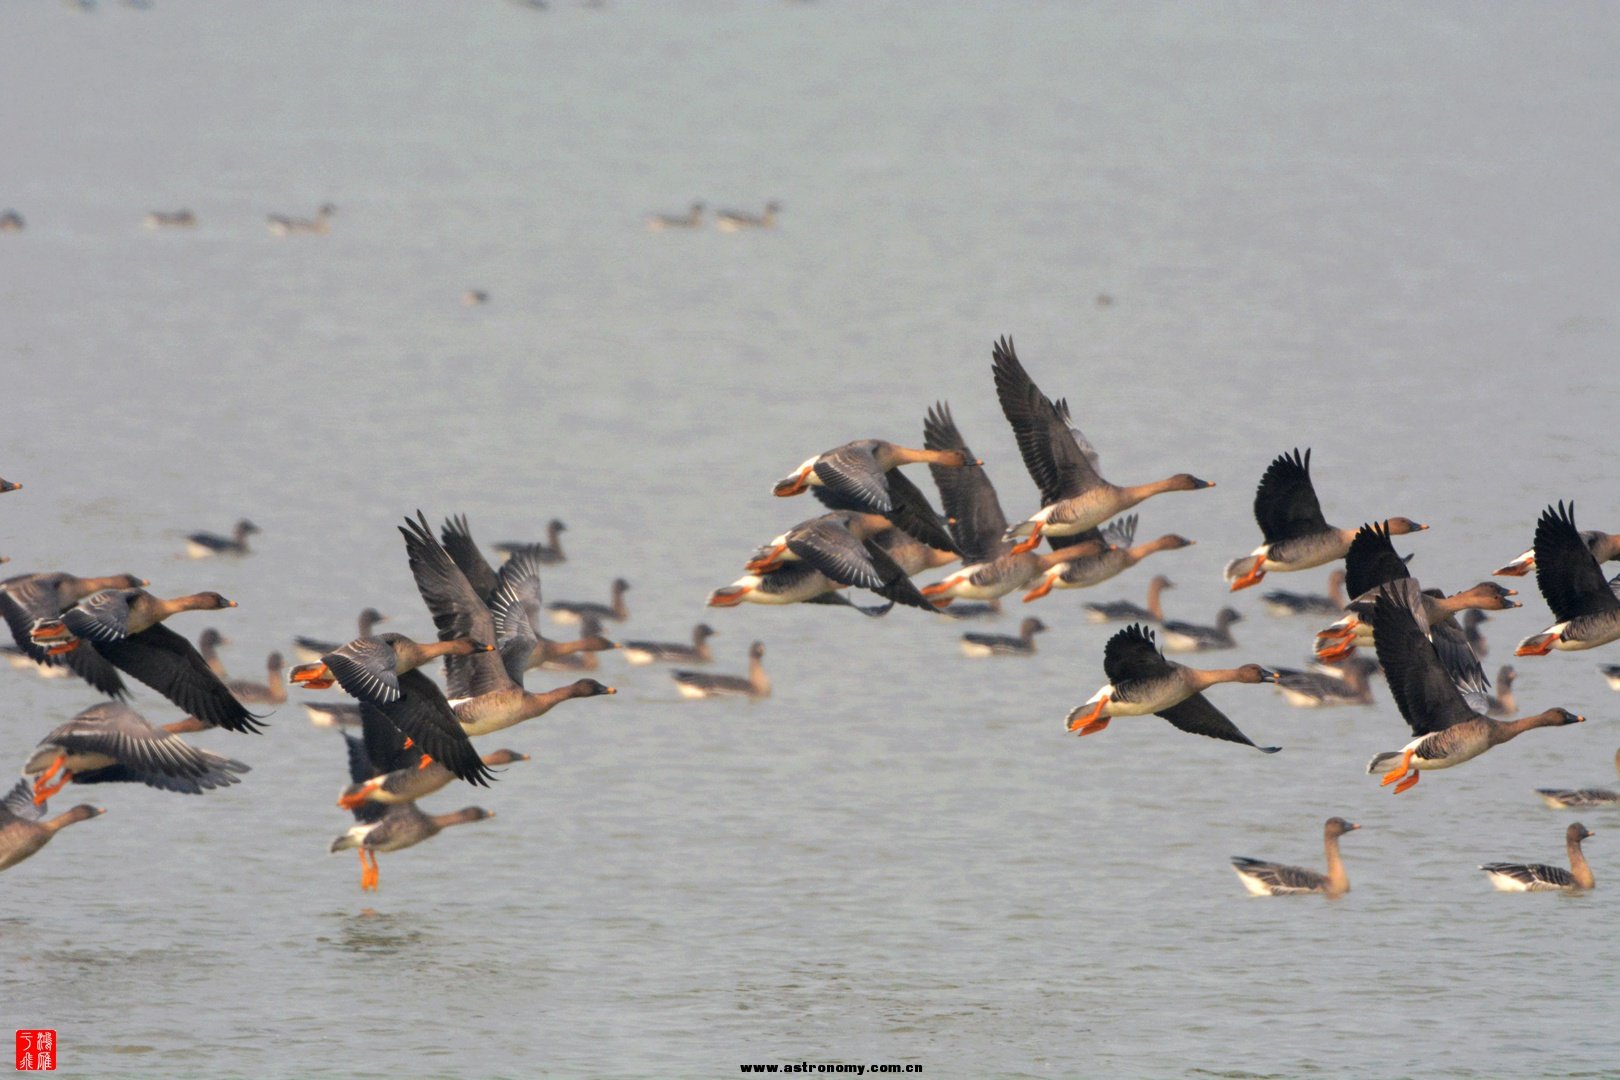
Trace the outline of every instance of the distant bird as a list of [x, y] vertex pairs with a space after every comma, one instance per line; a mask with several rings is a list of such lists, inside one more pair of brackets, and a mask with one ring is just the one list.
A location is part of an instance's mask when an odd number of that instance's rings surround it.
[[[308, 663], [318, 662], [320, 657], [341, 647], [342, 642], [336, 642], [304, 636], [295, 637], [295, 655], [301, 662]], [[373, 607], [367, 607], [359, 614], [357, 637], [363, 638], [373, 636], [376, 625], [389, 619]]]
[[1225, 607], [1217, 614], [1215, 626], [1206, 626], [1175, 620], [1168, 620], [1161, 623], [1160, 632], [1166, 652], [1197, 652], [1212, 651], [1234, 648], [1237, 644], [1230, 630], [1231, 625], [1242, 620], [1243, 616], [1233, 608]]
[[151, 211], [145, 216], [144, 223], [145, 227], [152, 230], [168, 228], [190, 228], [195, 226], [196, 220], [194, 213], [188, 209], [183, 209], [176, 211], [169, 212], [161, 211]]
[[24, 486], [22, 484], [8, 481], [0, 477], [0, 494], [6, 493], [20, 489]]
[[682, 697], [695, 699], [720, 696], [745, 697], [756, 699], [767, 697], [772, 693], [772, 685], [763, 668], [764, 645], [756, 640], [749, 649], [750, 669], [747, 678], [676, 669], [671, 674]]
[[1297, 593], [1284, 590], [1277, 590], [1265, 593], [1261, 598], [1270, 614], [1282, 617], [1297, 615], [1338, 615], [1346, 602], [1344, 592], [1345, 570], [1335, 569], [1330, 574], [1328, 580], [1328, 593], [1324, 595]]
[[705, 205], [702, 201], [694, 201], [686, 213], [677, 215], [653, 213], [646, 218], [646, 226], [649, 231], [663, 231], [677, 229], [695, 229], [701, 227]]
[[[1593, 530], [1582, 530], [1579, 536], [1598, 563], [1620, 560], [1620, 535]], [[1493, 571], [1493, 575], [1510, 576], [1524, 576], [1536, 568], [1535, 548], [1532, 547], [1504, 566]]]
[[261, 719], [235, 700], [190, 641], [164, 624], [169, 617], [187, 611], [215, 611], [238, 606], [216, 592], [203, 592], [170, 599], [159, 598], [139, 588], [102, 590], [84, 599], [53, 622], [37, 624], [30, 633], [38, 645], [68, 637], [78, 640], [78, 650], [91, 649], [120, 670], [153, 689], [205, 725], [243, 733], [258, 733], [263, 727]]
[[1510, 665], [1503, 665], [1499, 668], [1496, 680], [1496, 692], [1488, 696], [1488, 714], [1493, 717], [1502, 718], [1514, 715], [1517, 711], [1516, 696], [1512, 688], [1517, 677], [1516, 670]]
[[1518, 656], [1545, 655], [1554, 649], [1565, 651], [1590, 649], [1620, 639], [1620, 602], [1611, 583], [1604, 579], [1598, 562], [1574, 525], [1573, 504], [1560, 503], [1543, 511], [1537, 525], [1534, 550], [1538, 587], [1558, 621], [1548, 629], [1524, 639], [1515, 651]]
[[1369, 678], [1370, 674], [1378, 670], [1377, 662], [1363, 657], [1352, 657], [1345, 663], [1342, 676], [1337, 676], [1322, 670], [1304, 671], [1278, 668], [1277, 688], [1288, 703], [1294, 707], [1309, 708], [1372, 704], [1373, 699]]
[[1398, 764], [1383, 775], [1382, 785], [1394, 784], [1398, 794], [1417, 784], [1423, 771], [1457, 766], [1533, 728], [1583, 723], [1584, 718], [1559, 707], [1511, 721], [1494, 721], [1483, 715], [1487, 708], [1483, 673], [1471, 653], [1460, 663], [1454, 657], [1449, 670], [1426, 635], [1421, 610], [1414, 611], [1405, 597], [1377, 596], [1373, 613], [1377, 655], [1399, 710], [1417, 737], [1399, 751], [1376, 754], [1366, 769], [1371, 774], [1393, 759]]
[[129, 695], [116, 669], [96, 650], [77, 648], [64, 640], [37, 644], [31, 637], [32, 628], [41, 623], [59, 620], [62, 614], [85, 598], [102, 590], [141, 587], [149, 583], [144, 579], [125, 574], [86, 578], [55, 572], [21, 575], [0, 581], [0, 610], [19, 650], [29, 658], [47, 668], [63, 668], [82, 678], [99, 692], [109, 697], [122, 698]]
[[560, 564], [567, 560], [561, 544], [560, 534], [568, 528], [561, 520], [551, 519], [547, 525], [547, 540], [543, 543], [509, 541], [493, 544], [496, 551], [509, 557], [523, 551], [532, 552], [537, 561], [544, 565]]
[[1105, 729], [1113, 717], [1155, 714], [1185, 732], [1256, 747], [1266, 753], [1275, 753], [1279, 747], [1258, 747], [1201, 693], [1215, 684], [1231, 682], [1252, 684], [1275, 683], [1277, 674], [1253, 663], [1234, 669], [1200, 670], [1167, 661], [1156, 647], [1153, 632], [1135, 624], [1116, 633], [1105, 646], [1103, 666], [1109, 681], [1084, 704], [1070, 711], [1067, 718], [1068, 730], [1087, 736]]
[[[1254, 514], [1265, 542], [1249, 555], [1229, 562], [1224, 572], [1233, 592], [1256, 584], [1269, 572], [1297, 571], [1323, 565], [1346, 556], [1357, 530], [1337, 528], [1326, 523], [1309, 472], [1311, 452], [1308, 448], [1302, 455], [1297, 448], [1274, 459], [1259, 482], [1254, 502]], [[1428, 528], [1405, 517], [1391, 517], [1386, 524], [1391, 535], [1403, 535]], [[1347, 589], [1353, 597], [1357, 593], [1347, 582]]]
[[603, 621], [624, 622], [630, 615], [623, 595], [631, 588], [624, 578], [616, 578], [612, 584], [610, 603], [606, 605], [594, 602], [574, 602], [560, 601], [546, 605], [553, 623], [566, 625], [579, 622], [584, 615], [589, 614]]
[[1095, 555], [1066, 561], [1047, 570], [1040, 583], [1022, 598], [1027, 603], [1042, 598], [1054, 589], [1087, 588], [1108, 580], [1155, 553], [1192, 546], [1195, 542], [1176, 534], [1166, 534], [1140, 545], [1133, 545], [1138, 515], [1133, 514], [1117, 519], [1105, 526], [1076, 534], [1071, 540], [1099, 539], [1111, 547]]
[[1069, 537], [1093, 528], [1150, 497], [1171, 491], [1191, 491], [1215, 486], [1186, 472], [1148, 484], [1119, 487], [1101, 478], [1096, 451], [1072, 425], [1066, 400], [1054, 404], [1036, 385], [1020, 363], [1010, 338], [1001, 338], [994, 344], [992, 366], [999, 403], [1015, 435], [1025, 467], [1041, 492], [1042, 506], [1037, 514], [1007, 530], [1008, 539], [1024, 538], [1013, 551], [1033, 550], [1041, 537]]
[[1126, 601], [1089, 603], [1084, 605], [1089, 622], [1131, 621], [1159, 623], [1163, 621], [1162, 592], [1166, 589], [1174, 588], [1173, 583], [1164, 575], [1156, 575], [1149, 583], [1145, 608]]
[[44, 736], [23, 768], [24, 776], [37, 776], [33, 789], [34, 802], [42, 804], [68, 783], [87, 784], [130, 781], [162, 790], [194, 794], [239, 783], [238, 775], [250, 771], [249, 766], [209, 751], [193, 747], [172, 732], [152, 725], [130, 707], [119, 702], [104, 702], [85, 710]]
[[764, 229], [774, 227], [778, 213], [782, 210], [781, 204], [775, 201], [771, 201], [766, 204], [763, 214], [757, 215], [750, 212], [725, 209], [716, 212], [715, 223], [718, 230], [726, 232], [735, 232], [750, 229]]
[[462, 295], [463, 306], [469, 307], [486, 305], [490, 298], [487, 291], [475, 289], [468, 289]]
[[319, 208], [314, 218], [296, 218], [278, 214], [267, 215], [267, 226], [272, 235], [280, 237], [295, 235], [327, 235], [331, 228], [331, 219], [336, 212], [336, 207], [329, 202]]
[[204, 532], [190, 534], [187, 538], [187, 554], [192, 558], [197, 559], [221, 555], [245, 555], [250, 553], [247, 536], [261, 532], [259, 528], [250, 521], [244, 519], [238, 521], [230, 537]]
[[106, 811], [91, 805], [78, 805], [50, 820], [43, 820], [48, 807], [35, 804], [28, 781], [23, 780], [18, 782], [0, 802], [0, 871], [11, 868], [39, 851], [64, 827], [98, 816]]
[[218, 651], [220, 647], [229, 644], [229, 640], [215, 628], [210, 627], [204, 629], [199, 636], [196, 643], [197, 650], [211, 671], [222, 680], [228, 677], [227, 669]]
[[1305, 868], [1262, 861], [1244, 857], [1233, 857], [1231, 863], [1244, 886], [1254, 895], [1291, 895], [1317, 893], [1336, 898], [1349, 891], [1350, 885], [1339, 850], [1339, 840], [1343, 835], [1361, 827], [1340, 817], [1332, 817], [1325, 823], [1324, 836], [1327, 870], [1325, 875]]
[[1479, 627], [1490, 618], [1480, 609], [1469, 609], [1463, 613], [1460, 620], [1465, 638], [1475, 655], [1482, 659], [1488, 655], [1488, 640]]
[[620, 648], [627, 662], [633, 665], [644, 665], [661, 662], [710, 663], [713, 657], [707, 640], [717, 632], [705, 623], [700, 623], [693, 628], [691, 644], [642, 641], [622, 641]]
[[1620, 692], [1620, 665], [1602, 665], [1599, 669], [1610, 689], [1614, 691]]
[[[1591, 789], [1537, 789], [1537, 793], [1551, 809], [1568, 809], [1592, 807], [1620, 807], [1620, 791], [1593, 788]], [[1620, 774], [1620, 751], [1617, 751], [1615, 758], [1616, 771]]]
[[1566, 891], [1589, 890], [1595, 887], [1594, 876], [1581, 848], [1582, 841], [1596, 834], [1580, 823], [1573, 823], [1566, 829], [1566, 849], [1571, 868], [1567, 871], [1560, 867], [1543, 864], [1497, 863], [1482, 864], [1479, 868], [1487, 873], [1492, 885], [1500, 891]]
[[288, 696], [286, 683], [283, 677], [285, 664], [281, 652], [271, 652], [266, 659], [267, 680], [263, 683], [246, 680], [227, 680], [226, 687], [236, 699], [245, 704], [264, 705], [278, 705], [286, 702]]
[[0, 213], [0, 232], [21, 232], [25, 227], [25, 222], [22, 216], [13, 209], [8, 209]]
[[319, 727], [340, 728], [352, 728], [362, 726], [362, 717], [361, 706], [354, 702], [319, 702], [307, 699], [300, 702], [312, 724]]
[[[579, 624], [580, 639], [572, 642], [554, 642], [535, 634], [535, 644], [531, 646], [529, 658], [525, 662], [525, 669], [537, 668], [550, 671], [588, 672], [598, 670], [600, 666], [599, 650], [584, 647], [590, 640], [601, 637], [603, 629], [597, 618], [586, 614]], [[609, 647], [616, 647], [618, 643], [609, 641]]]
[[1023, 618], [1018, 636], [995, 635], [978, 633], [967, 633], [962, 636], [962, 652], [967, 656], [977, 658], [997, 656], [1022, 656], [1033, 655], [1036, 651], [1034, 638], [1037, 633], [1044, 632], [1047, 628], [1038, 618], [1029, 617]]

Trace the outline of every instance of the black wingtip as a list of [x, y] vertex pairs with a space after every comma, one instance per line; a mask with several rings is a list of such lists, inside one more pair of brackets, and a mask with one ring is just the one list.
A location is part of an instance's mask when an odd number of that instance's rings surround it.
[[1257, 746], [1257, 749], [1266, 754], [1273, 754], [1279, 752], [1281, 748], [1280, 746], [1261, 747]]

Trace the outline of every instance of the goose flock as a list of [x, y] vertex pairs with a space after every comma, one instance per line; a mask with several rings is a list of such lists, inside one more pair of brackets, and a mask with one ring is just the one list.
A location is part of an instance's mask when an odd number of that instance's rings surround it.
[[[503, 541], [498, 569], [483, 553], [465, 516], [448, 516], [436, 533], [420, 510], [399, 524], [406, 565], [436, 632], [431, 641], [376, 629], [388, 617], [368, 606], [350, 642], [293, 637], [296, 665], [287, 671], [280, 651], [265, 658], [266, 681], [227, 679], [217, 651], [228, 640], [210, 626], [193, 643], [168, 622], [237, 606], [216, 591], [161, 597], [133, 573], [86, 577], [45, 569], [0, 581], [0, 603], [20, 667], [80, 679], [105, 698], [42, 737], [0, 808], [0, 870], [37, 853], [62, 827], [103, 813], [87, 804], [48, 818], [46, 801], [70, 784], [129, 782], [194, 795], [244, 782], [248, 764], [189, 744], [180, 736], [214, 727], [246, 736], [264, 731], [267, 715], [250, 709], [286, 704], [289, 684], [311, 693], [339, 688], [348, 700], [303, 699], [312, 723], [343, 730], [348, 780], [336, 803], [355, 820], [329, 847], [358, 852], [363, 890], [379, 887], [378, 854], [415, 846], [449, 827], [495, 818], [481, 805], [433, 815], [416, 804], [456, 782], [489, 788], [503, 769], [530, 759], [517, 749], [479, 750], [472, 741], [512, 729], [570, 701], [617, 693], [592, 677], [535, 693], [524, 685], [530, 669], [596, 670], [598, 652], [620, 650], [630, 665], [711, 663], [713, 626], [697, 623], [688, 641], [610, 640], [602, 627], [630, 620], [629, 581], [615, 578], [606, 597], [541, 603], [541, 567], [564, 562], [561, 520], [548, 522], [545, 542]], [[1274, 575], [1333, 565], [1326, 594], [1268, 591], [1262, 603], [1275, 616], [1321, 618], [1309, 670], [1246, 663], [1224, 668], [1189, 667], [1164, 654], [1233, 650], [1242, 611], [1227, 606], [1210, 625], [1165, 618], [1166, 575], [1152, 577], [1143, 608], [1129, 602], [1081, 604], [1081, 619], [1124, 623], [1101, 650], [1102, 686], [1065, 716], [1065, 730], [1081, 737], [1103, 733], [1115, 719], [1156, 715], [1178, 730], [1276, 755], [1283, 747], [1254, 742], [1212, 699], [1222, 684], [1273, 685], [1291, 705], [1308, 708], [1372, 704], [1372, 680], [1381, 674], [1412, 738], [1373, 755], [1366, 770], [1401, 795], [1428, 773], [1459, 766], [1533, 729], [1573, 727], [1585, 718], [1557, 706], [1518, 716], [1512, 666], [1500, 669], [1495, 694], [1482, 666], [1484, 613], [1519, 608], [1518, 592], [1489, 579], [1453, 593], [1420, 584], [1395, 540], [1429, 528], [1408, 517], [1377, 518], [1352, 529], [1328, 524], [1312, 480], [1310, 449], [1279, 453], [1260, 478], [1252, 506], [1263, 543], [1223, 567], [1233, 594]], [[1027, 603], [1110, 580], [1154, 555], [1194, 545], [1178, 531], [1137, 545], [1138, 506], [1162, 495], [1208, 491], [1216, 484], [1187, 472], [1123, 487], [1103, 478], [1099, 454], [1075, 424], [1068, 401], [1042, 391], [1005, 337], [992, 345], [991, 383], [1041, 502], [1009, 518], [989, 474], [943, 401], [925, 409], [920, 448], [879, 438], [858, 439], [810, 456], [770, 486], [778, 499], [811, 494], [823, 509], [752, 549], [738, 579], [709, 593], [707, 606], [821, 604], [885, 618], [897, 605], [951, 621], [994, 614], [1014, 591]], [[1573, 506], [1561, 501], [1540, 513], [1531, 547], [1495, 573], [1516, 578], [1532, 573], [1555, 621], [1518, 644], [1517, 657], [1595, 648], [1620, 639], [1620, 599], [1600, 564], [1620, 557], [1620, 537], [1578, 529]], [[1359, 826], [1335, 815], [1325, 822], [1326, 873], [1248, 858], [1232, 860], [1243, 885], [1253, 893], [1342, 895], [1350, 889], [1338, 841]], [[1496, 862], [1483, 867], [1497, 889], [1583, 891], [1595, 885], [1580, 844], [1594, 833], [1578, 822], [1566, 831], [1571, 868]], [[676, 667], [669, 674], [681, 698], [770, 696], [763, 641], [752, 642], [743, 675]], [[1046, 622], [1026, 616], [1016, 636], [965, 632], [960, 647], [969, 658], [1030, 656]], [[257, 527], [244, 518], [228, 534], [192, 533], [185, 542], [192, 558], [248, 557]], [[1620, 806], [1614, 791], [1542, 788], [1537, 794], [1556, 809]], [[180, 717], [154, 724], [125, 703], [128, 677], [156, 691]], [[541, 611], [579, 637], [553, 642], [539, 631]], [[926, 465], [942, 509], [903, 470]], [[863, 606], [845, 595], [851, 588], [874, 593], [880, 602]]]

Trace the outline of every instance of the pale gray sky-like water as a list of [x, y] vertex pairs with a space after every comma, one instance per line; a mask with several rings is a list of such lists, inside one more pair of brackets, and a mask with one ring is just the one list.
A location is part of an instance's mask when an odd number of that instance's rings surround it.
[[[1327, 517], [1340, 524], [1405, 513], [1434, 527], [1399, 544], [1424, 583], [1462, 589], [1527, 547], [1542, 506], [1573, 497], [1582, 526], [1620, 530], [1611, 459], [1620, 280], [1620, 24], [1613, 4], [1258, 5], [673, 2], [413, 4], [159, 0], [151, 10], [14, 1], [0, 7], [0, 197], [28, 226], [0, 237], [0, 474], [27, 487], [0, 500], [5, 571], [139, 572], [167, 595], [216, 588], [241, 606], [179, 627], [219, 625], [244, 676], [297, 633], [344, 637], [367, 603], [430, 636], [394, 526], [409, 512], [466, 513], [486, 544], [567, 520], [570, 560], [545, 575], [547, 599], [603, 597], [613, 576], [633, 581], [626, 637], [678, 639], [706, 618], [724, 671], [761, 638], [777, 693], [759, 705], [679, 702], [664, 670], [602, 661], [617, 697], [568, 705], [495, 741], [534, 755], [487, 791], [446, 790], [429, 809], [485, 804], [498, 816], [382, 859], [381, 892], [361, 894], [355, 859], [324, 854], [349, 819], [331, 804], [346, 778], [341, 740], [284, 706], [261, 738], [209, 732], [196, 741], [254, 765], [243, 785], [196, 799], [113, 785], [61, 793], [109, 809], [0, 878], [0, 1027], [56, 1027], [64, 1077], [724, 1077], [750, 1062], [919, 1063], [928, 1077], [1608, 1076], [1620, 1068], [1616, 815], [1585, 816], [1598, 891], [1582, 897], [1496, 895], [1475, 864], [1505, 858], [1559, 862], [1568, 815], [1541, 807], [1534, 787], [1612, 784], [1620, 711], [1596, 670], [1612, 650], [1520, 661], [1519, 701], [1582, 711], [1587, 725], [1538, 733], [1394, 798], [1363, 767], [1410, 738], [1381, 683], [1371, 709], [1299, 712], [1265, 688], [1223, 687], [1211, 696], [1274, 757], [1127, 719], [1084, 741], [1064, 736], [1062, 716], [1099, 686], [1106, 628], [1084, 622], [1084, 601], [1140, 596], [1154, 571], [1174, 578], [1170, 615], [1207, 622], [1230, 598], [1248, 618], [1211, 663], [1300, 664], [1316, 623], [1267, 617], [1253, 591], [1229, 598], [1219, 568], [1254, 546], [1253, 485], [1277, 452], [1308, 445]], [[1218, 486], [1140, 507], [1143, 536], [1177, 531], [1198, 541], [1088, 593], [1058, 593], [1033, 608], [1051, 628], [1031, 661], [965, 661], [954, 624], [902, 609], [879, 621], [823, 608], [702, 608], [756, 546], [817, 509], [770, 498], [770, 483], [809, 455], [855, 437], [918, 441], [926, 406], [946, 399], [1014, 516], [1037, 508], [988, 376], [990, 341], [1004, 333], [1051, 396], [1066, 396], [1117, 483], [1192, 470]], [[1344, 844], [1354, 891], [1342, 901], [1249, 899], [1226, 863], [1234, 853], [1314, 865], [1330, 814], [1363, 824]], [[20, 762], [44, 732], [96, 700], [88, 688], [0, 670], [0, 761]], [[785, 211], [767, 233], [647, 233], [641, 218], [692, 202]], [[264, 527], [250, 559], [180, 560], [184, 534], [244, 516]], [[1524, 607], [1486, 623], [1491, 672], [1549, 615], [1527, 579]], [[329, 237], [271, 238], [264, 214], [307, 215], [337, 205]], [[195, 230], [147, 232], [145, 213], [192, 208]], [[134, 704], [157, 723], [174, 711], [143, 689]], [[1319, 588], [1315, 572], [1266, 585]]]

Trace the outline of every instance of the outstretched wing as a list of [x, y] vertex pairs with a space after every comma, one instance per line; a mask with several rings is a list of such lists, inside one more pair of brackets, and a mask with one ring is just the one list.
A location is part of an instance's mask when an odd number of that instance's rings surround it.
[[[444, 546], [435, 540], [420, 510], [416, 521], [408, 519], [400, 531], [405, 540], [409, 564], [419, 592], [432, 615], [441, 641], [469, 638], [479, 642], [492, 642], [496, 637], [493, 618], [484, 598], [495, 591], [496, 584], [486, 593], [478, 592]], [[446, 657], [446, 680], [452, 698], [474, 697], [493, 691], [511, 688], [512, 683], [498, 653], [481, 652], [466, 656]]]
[[[1003, 540], [1007, 522], [992, 483], [985, 469], [978, 467], [951, 468], [930, 464], [930, 472], [940, 492], [945, 515], [950, 521], [950, 531], [965, 559], [974, 562], [990, 561], [1012, 546]], [[926, 414], [924, 426], [924, 447], [930, 450], [955, 450], [971, 461], [975, 459], [955, 423], [947, 403], [936, 403]]]
[[1345, 586], [1348, 597], [1358, 598], [1370, 590], [1389, 582], [1410, 576], [1405, 561], [1395, 550], [1391, 542], [1387, 522], [1373, 524], [1365, 524], [1358, 530], [1349, 547], [1345, 562]]
[[1394, 597], [1381, 593], [1374, 600], [1372, 619], [1377, 657], [1384, 670], [1391, 693], [1414, 734], [1421, 736], [1441, 731], [1476, 716], [1441, 662], [1434, 646], [1426, 636], [1405, 596]]
[[1174, 667], [1158, 650], [1153, 632], [1140, 624], [1133, 624], [1111, 636], [1105, 647], [1103, 664], [1105, 673], [1111, 683], [1150, 680], [1169, 674]]
[[1012, 428], [1027, 470], [1041, 492], [1043, 507], [1101, 485], [1103, 481], [1072, 433], [1066, 405], [1060, 410], [1033, 382], [1016, 355], [1011, 338], [1003, 337], [994, 344], [992, 367], [998, 398], [1005, 416]]
[[487, 597], [496, 588], [497, 576], [473, 539], [465, 515], [457, 515], [446, 519], [441, 528], [441, 540], [450, 557], [465, 575], [480, 597]]
[[1267, 543], [1276, 543], [1286, 539], [1318, 533], [1328, 528], [1309, 474], [1310, 449], [1300, 452], [1297, 448], [1290, 454], [1285, 452], [1274, 459], [1260, 480], [1254, 503], [1254, 514]]
[[475, 784], [486, 785], [494, 775], [484, 764], [441, 691], [424, 673], [413, 669], [399, 677], [402, 694], [396, 701], [376, 706], [387, 720], [429, 757], [441, 763], [459, 778]]
[[1572, 502], [1566, 506], [1562, 501], [1555, 508], [1549, 507], [1541, 514], [1535, 533], [1534, 550], [1538, 586], [1556, 618], [1561, 622], [1584, 616], [1609, 612], [1620, 607], [1620, 601], [1604, 579], [1598, 563], [1574, 522]]
[[135, 635], [118, 640], [81, 644], [80, 649], [93, 648], [119, 669], [155, 690], [181, 709], [209, 725], [237, 732], [258, 732], [262, 730], [261, 718], [244, 707], [212, 671], [195, 647], [185, 638], [161, 622]]
[[37, 662], [52, 666], [65, 666], [104, 695], [121, 699], [129, 697], [129, 692], [114, 666], [92, 648], [81, 647], [64, 654], [51, 655], [41, 646], [32, 641], [29, 633], [37, 619], [58, 617], [60, 613], [54, 608], [54, 590], [48, 590], [34, 582], [21, 582], [0, 589], [0, 614], [5, 620], [19, 649]]
[[823, 484], [839, 493], [855, 500], [865, 512], [886, 514], [893, 509], [887, 475], [879, 467], [868, 439], [843, 445], [822, 455], [815, 464], [814, 471]]
[[1262, 747], [1254, 743], [1202, 694], [1198, 693], [1178, 704], [1155, 714], [1167, 720], [1180, 730], [1217, 739], [1253, 746], [1265, 753], [1275, 753], [1281, 748], [1276, 746]]

